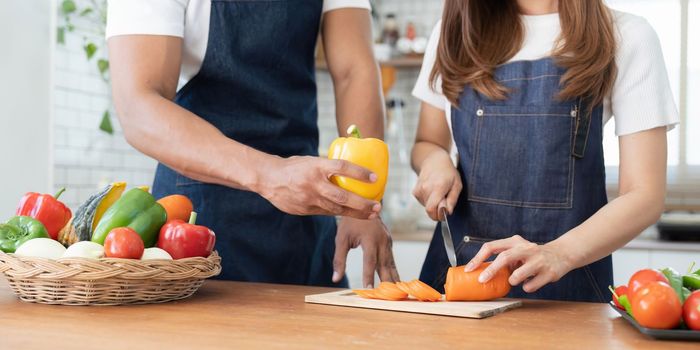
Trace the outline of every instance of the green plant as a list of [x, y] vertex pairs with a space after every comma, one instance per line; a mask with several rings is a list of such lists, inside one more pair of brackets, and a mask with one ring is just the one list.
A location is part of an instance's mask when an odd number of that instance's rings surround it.
[[[78, 32], [83, 33], [83, 50], [88, 61], [95, 61], [95, 66], [99, 73], [104, 83], [109, 86], [110, 82], [109, 71], [109, 62], [105, 54], [105, 49], [106, 43], [104, 39], [107, 16], [107, 0], [91, 0], [80, 1], [80, 7], [75, 0], [61, 0], [59, 8], [59, 12], [63, 19], [63, 23], [57, 27], [57, 44], [65, 44], [66, 35], [70, 33], [77, 34]], [[113, 128], [110, 113], [110, 109], [108, 106], [103, 113], [99, 127], [99, 129], [109, 134], [113, 134]], [[98, 40], [88, 39], [87, 34], [93, 34]], [[80, 18], [80, 26], [73, 20]]]

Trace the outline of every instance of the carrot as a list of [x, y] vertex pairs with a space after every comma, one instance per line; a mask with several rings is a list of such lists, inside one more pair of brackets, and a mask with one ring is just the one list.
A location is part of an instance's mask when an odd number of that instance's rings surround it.
[[410, 294], [420, 301], [437, 301], [441, 300], [442, 296], [440, 293], [421, 281], [417, 279], [408, 282], [411, 293]]
[[445, 286], [445, 296], [447, 301], [480, 301], [496, 299], [506, 296], [509, 292], [511, 287], [508, 281], [510, 274], [507, 268], [500, 269], [492, 279], [485, 283], [478, 282], [478, 277], [483, 270], [490, 265], [490, 262], [484, 262], [476, 270], [469, 272], [464, 272], [464, 266], [451, 267], [448, 271]]
[[187, 222], [189, 219], [190, 214], [193, 210], [193, 205], [189, 198], [183, 195], [176, 194], [161, 198], [157, 202], [163, 206], [166, 211], [168, 221], [178, 219]]
[[395, 283], [389, 282], [381, 282], [378, 288], [375, 289], [377, 294], [385, 296], [389, 299], [394, 300], [402, 300], [407, 298], [409, 295], [397, 287]]
[[375, 298], [375, 296], [372, 289], [358, 289], [356, 290], [352, 290], [354, 293], [363, 298], [367, 298], [370, 299]]
[[363, 289], [353, 290], [354, 293], [363, 298], [386, 300], [396, 301], [405, 300], [410, 295], [420, 301], [438, 301], [442, 299], [442, 295], [431, 287], [424, 283], [416, 279], [409, 282], [398, 282], [394, 283], [390, 282], [381, 282], [377, 288], [373, 289]]
[[409, 293], [410, 295], [410, 289], [406, 283], [400, 281], [395, 283], [396, 287], [408, 295]]

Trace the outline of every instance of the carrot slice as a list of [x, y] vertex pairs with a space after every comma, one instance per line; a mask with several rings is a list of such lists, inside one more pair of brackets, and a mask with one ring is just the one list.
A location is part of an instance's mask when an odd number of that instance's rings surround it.
[[403, 291], [396, 286], [396, 284], [389, 282], [381, 282], [378, 288], [375, 289], [376, 292], [393, 300], [402, 300], [407, 298], [408, 294]]
[[410, 287], [404, 282], [403, 282], [400, 281], [395, 283], [396, 287], [408, 295], [410, 294]]
[[409, 282], [409, 286], [411, 290], [411, 294], [420, 301], [438, 301], [442, 299], [442, 295], [431, 287], [419, 280], [416, 279]]
[[354, 293], [363, 298], [367, 298], [369, 299], [374, 298], [374, 295], [373, 290], [369, 289], [359, 289], [355, 290], [352, 290]]
[[392, 294], [388, 289], [384, 289], [378, 288], [373, 291], [373, 292], [377, 299], [383, 300], [398, 301], [403, 300], [407, 297], [404, 295], [400, 295]]

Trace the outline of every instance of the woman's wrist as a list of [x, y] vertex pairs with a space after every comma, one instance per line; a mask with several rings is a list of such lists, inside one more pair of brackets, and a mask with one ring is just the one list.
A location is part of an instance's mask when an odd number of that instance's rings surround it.
[[545, 244], [545, 246], [551, 249], [559, 258], [565, 269], [564, 274], [572, 270], [585, 265], [583, 256], [586, 255], [581, 253], [583, 250], [580, 243], [572, 237], [568, 236], [569, 232], [556, 239]]

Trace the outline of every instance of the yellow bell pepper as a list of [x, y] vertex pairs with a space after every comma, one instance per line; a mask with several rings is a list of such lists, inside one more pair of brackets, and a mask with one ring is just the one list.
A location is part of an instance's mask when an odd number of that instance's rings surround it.
[[381, 140], [374, 138], [361, 138], [358, 128], [352, 124], [347, 131], [349, 137], [340, 137], [333, 141], [329, 149], [328, 158], [345, 160], [368, 169], [377, 175], [377, 180], [373, 183], [369, 183], [354, 179], [341, 176], [332, 176], [331, 181], [335, 184], [344, 189], [371, 200], [381, 201], [384, 193], [387, 180], [389, 163], [389, 153], [387, 144]]

